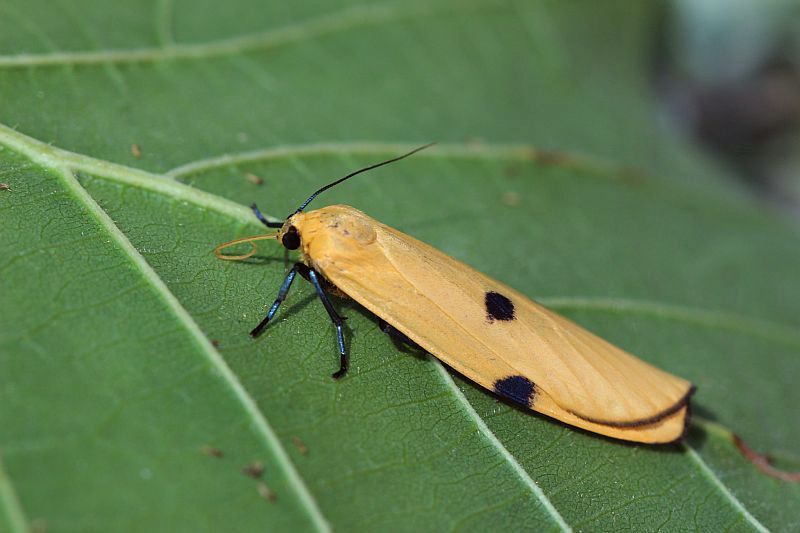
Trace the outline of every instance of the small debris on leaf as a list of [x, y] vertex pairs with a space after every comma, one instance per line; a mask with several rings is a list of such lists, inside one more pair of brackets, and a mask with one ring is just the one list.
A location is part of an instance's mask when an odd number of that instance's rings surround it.
[[521, 200], [520, 196], [517, 192], [509, 191], [502, 194], [502, 201], [505, 205], [509, 206], [514, 207], [519, 205]]
[[141, 149], [139, 145], [135, 143], [133, 143], [130, 148], [131, 152], [131, 153], [136, 159], [140, 159], [142, 155]]
[[263, 179], [256, 175], [252, 173], [245, 173], [245, 178], [251, 183], [255, 185], [262, 185], [263, 183]]
[[270, 502], [274, 502], [277, 498], [277, 495], [263, 482], [259, 482], [256, 487], [258, 492], [261, 497]]
[[556, 150], [536, 149], [531, 149], [531, 156], [534, 161], [544, 165], [555, 165], [555, 166], [567, 164], [571, 162], [572, 158], [568, 153]]
[[46, 533], [48, 526], [48, 522], [43, 518], [36, 518], [31, 521], [29, 525], [29, 529], [30, 533]]
[[734, 443], [745, 458], [753, 464], [763, 473], [767, 475], [787, 482], [800, 483], [800, 472], [785, 471], [777, 468], [772, 465], [769, 456], [759, 453], [752, 449], [737, 435], [733, 433], [733, 439]]
[[219, 449], [215, 447], [208, 445], [203, 445], [200, 449], [201, 453], [213, 457], [217, 458], [221, 458], [224, 456], [223, 452]]
[[246, 475], [255, 479], [260, 479], [264, 472], [264, 466], [263, 462], [259, 461], [254, 461], [242, 468], [242, 473]]
[[308, 453], [308, 448], [304, 442], [298, 437], [293, 435], [292, 440], [292, 441], [294, 445], [302, 455], [307, 455]]

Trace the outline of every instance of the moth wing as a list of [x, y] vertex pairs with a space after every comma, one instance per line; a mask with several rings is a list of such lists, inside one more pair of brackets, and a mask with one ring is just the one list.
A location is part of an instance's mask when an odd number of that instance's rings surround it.
[[616, 426], [593, 422], [580, 417], [569, 411], [562, 408], [544, 392], [540, 392], [535, 399], [533, 409], [568, 424], [579, 427], [592, 432], [624, 440], [648, 443], [665, 443], [672, 442], [682, 437], [686, 429], [688, 410], [688, 405], [681, 405], [675, 412], [659, 417], [651, 422], [644, 422], [631, 425]]
[[[327, 278], [344, 292], [398, 329], [433, 355], [474, 381], [524, 404], [526, 400], [497, 386], [506, 379], [519, 375], [534, 385], [527, 406], [570, 424], [619, 438], [648, 442], [665, 442], [680, 437], [684, 428], [687, 400], [692, 391], [691, 384], [638, 359], [515, 291], [424, 243], [373, 220], [376, 241], [364, 248], [341, 250], [331, 246], [310, 251], [315, 264]], [[493, 319], [487, 308], [486, 295], [490, 292], [502, 295], [513, 303], [513, 319]]]

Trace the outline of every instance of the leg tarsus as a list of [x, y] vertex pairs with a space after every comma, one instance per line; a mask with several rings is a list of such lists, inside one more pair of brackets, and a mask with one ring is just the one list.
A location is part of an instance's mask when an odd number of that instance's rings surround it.
[[309, 279], [314, 286], [318, 295], [336, 328], [337, 332], [337, 339], [340, 355], [340, 369], [331, 376], [335, 379], [339, 379], [347, 373], [348, 365], [348, 359], [347, 352], [344, 340], [343, 327], [344, 318], [338, 314], [331, 303], [320, 282], [318, 275], [313, 269], [308, 269], [308, 275]]
[[277, 311], [282, 302], [285, 300], [296, 274], [305, 265], [301, 263], [296, 263], [289, 272], [284, 280], [279, 290], [278, 296], [277, 296], [265, 318], [250, 332], [250, 336], [254, 338], [260, 335]]
[[332, 374], [333, 379], [339, 379], [344, 376], [347, 372], [348, 368], [348, 360], [347, 353], [345, 348], [342, 323], [336, 325], [337, 331], [337, 340], [339, 344], [340, 354], [340, 369], [336, 372]]
[[348, 367], [348, 356], [344, 336], [343, 326], [345, 318], [338, 314], [331, 303], [321, 284], [317, 273], [306, 265], [298, 262], [289, 271], [280, 288], [279, 293], [266, 316], [249, 334], [254, 338], [261, 334], [287, 296], [293, 281], [297, 273], [309, 280], [313, 285], [329, 316], [336, 328], [338, 345], [340, 357], [340, 369], [331, 376], [335, 379], [339, 379], [347, 373]]

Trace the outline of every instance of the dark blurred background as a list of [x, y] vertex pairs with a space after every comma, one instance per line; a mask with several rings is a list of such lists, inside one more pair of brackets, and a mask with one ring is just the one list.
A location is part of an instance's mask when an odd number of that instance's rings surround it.
[[672, 0], [657, 38], [654, 78], [665, 105], [665, 118], [699, 142], [732, 170], [736, 176], [764, 200], [800, 217], [800, 108], [800, 2], [793, 0]]

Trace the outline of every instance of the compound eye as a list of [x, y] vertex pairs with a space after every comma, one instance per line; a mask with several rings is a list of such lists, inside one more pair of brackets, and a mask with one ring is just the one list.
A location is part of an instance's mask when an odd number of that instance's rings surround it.
[[290, 250], [297, 250], [300, 246], [300, 236], [295, 226], [290, 226], [286, 232], [282, 237], [281, 241], [284, 247]]

